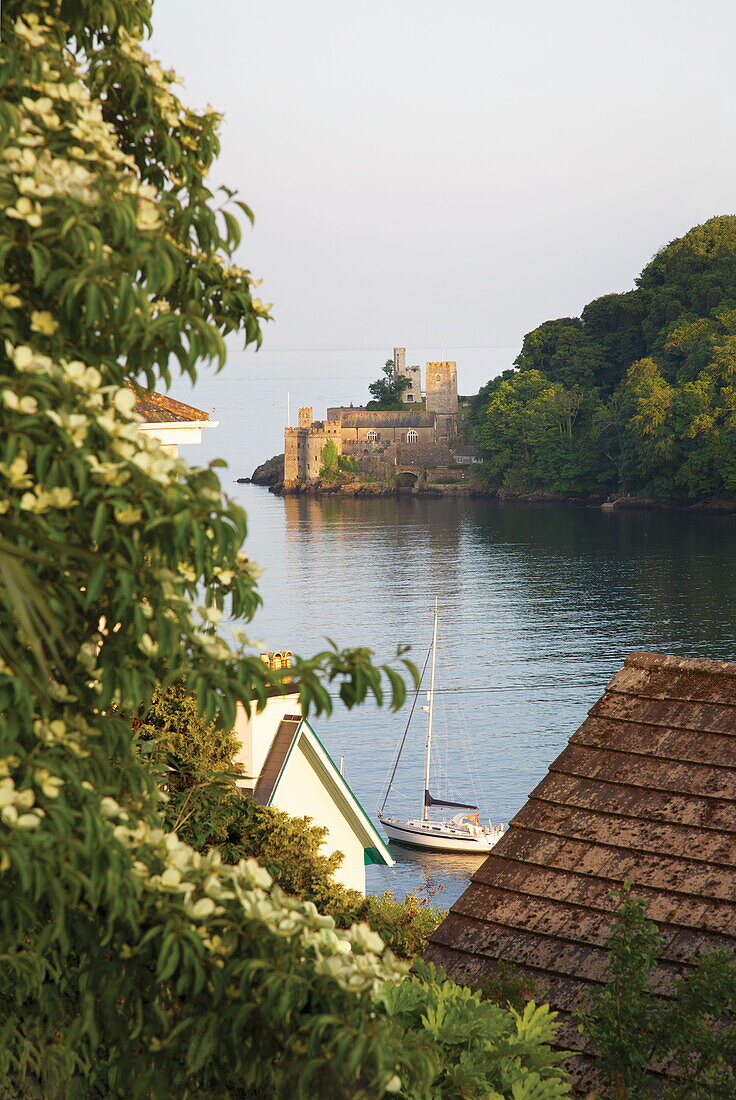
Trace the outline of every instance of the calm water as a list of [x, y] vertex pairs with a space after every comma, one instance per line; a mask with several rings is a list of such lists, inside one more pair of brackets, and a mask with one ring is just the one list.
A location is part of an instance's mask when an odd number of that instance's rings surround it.
[[[479, 799], [495, 821], [508, 821], [545, 773], [630, 650], [639, 648], [685, 655], [733, 658], [736, 654], [735, 521], [727, 518], [648, 513], [603, 513], [597, 509], [496, 504], [487, 501], [280, 499], [259, 488], [231, 483], [278, 448], [287, 388], [313, 390], [316, 416], [327, 401], [361, 400], [358, 379], [376, 377], [382, 353], [328, 354], [311, 382], [307, 362], [320, 363], [320, 353], [271, 355], [257, 361], [269, 369], [203, 380], [194, 393], [180, 386], [171, 392], [206, 408], [215, 405], [220, 427], [186, 457], [197, 464], [221, 453], [231, 464], [222, 481], [248, 512], [251, 530], [247, 550], [262, 566], [264, 607], [248, 631], [268, 648], [288, 648], [306, 655], [324, 646], [324, 638], [371, 647], [382, 661], [390, 658], [398, 642], [411, 644], [413, 658], [421, 664], [430, 640], [433, 598], [439, 597], [442, 633], [440, 664], [445, 702], [437, 723], [454, 796], [474, 795], [467, 776], [474, 773]], [[366, 810], [373, 814], [406, 718], [369, 706], [348, 713], [338, 704], [333, 716], [314, 723], [335, 760], [344, 755], [347, 777]], [[463, 859], [398, 852], [396, 868], [368, 868], [369, 890], [422, 891], [445, 908], [461, 893], [474, 866]], [[419, 721], [397, 781], [393, 809], [416, 814], [420, 806], [422, 731]], [[477, 372], [495, 356], [499, 367], [500, 349], [488, 349], [486, 360], [476, 348]], [[474, 749], [466, 755], [461, 734], [466, 727]], [[242, 367], [251, 368], [252, 356], [242, 356]]]

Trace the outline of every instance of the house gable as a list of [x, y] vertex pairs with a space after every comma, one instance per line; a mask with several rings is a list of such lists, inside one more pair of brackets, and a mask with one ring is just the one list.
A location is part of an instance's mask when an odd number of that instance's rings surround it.
[[309, 816], [315, 824], [329, 829], [326, 844], [330, 851], [340, 850], [344, 856], [343, 863], [336, 873], [336, 878], [347, 886], [365, 892], [364, 865], [374, 863], [392, 866], [394, 861], [380, 835], [308, 722], [295, 715], [286, 715], [279, 725], [255, 788], [254, 797], [261, 804], [274, 806], [294, 816]]

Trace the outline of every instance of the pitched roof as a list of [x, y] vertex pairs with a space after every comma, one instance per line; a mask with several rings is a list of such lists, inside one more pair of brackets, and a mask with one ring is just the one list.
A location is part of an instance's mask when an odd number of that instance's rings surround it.
[[435, 413], [420, 411], [409, 411], [349, 410], [340, 412], [340, 419], [342, 427], [351, 428], [369, 428], [373, 427], [402, 428], [433, 428], [435, 424]]
[[272, 797], [283, 767], [294, 741], [296, 732], [301, 721], [301, 715], [285, 715], [280, 723], [266, 758], [254, 790], [254, 800], [261, 805], [268, 805]]
[[276, 797], [279, 784], [286, 771], [293, 747], [298, 743], [311, 767], [329, 791], [332, 798], [364, 848], [368, 862], [392, 866], [393, 860], [382, 838], [308, 721], [300, 716], [286, 714], [281, 722], [264, 763], [253, 793], [254, 800], [262, 805], [272, 805]]
[[[698, 950], [728, 946], [736, 949], [736, 663], [634, 652], [528, 800], [432, 938], [425, 957], [443, 966], [452, 978], [470, 984], [491, 975], [501, 958], [531, 977], [537, 1000], [549, 1001], [563, 1012], [576, 1007], [585, 985], [602, 981], [614, 902], [608, 894], [627, 877], [633, 881], [633, 892], [649, 901], [648, 916], [658, 924], [664, 941], [655, 983], [663, 992]], [[561, 1033], [562, 1045], [580, 1050], [582, 1039], [569, 1025]]]
[[137, 399], [133, 411], [144, 418], [147, 423], [194, 423], [210, 420], [209, 413], [164, 395], [152, 391], [147, 393], [131, 382], [126, 380], [127, 387], [133, 392]]

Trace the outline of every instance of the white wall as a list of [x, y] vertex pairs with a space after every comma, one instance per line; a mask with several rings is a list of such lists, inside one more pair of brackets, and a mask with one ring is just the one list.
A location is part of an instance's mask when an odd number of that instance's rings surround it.
[[241, 703], [237, 705], [234, 733], [241, 743], [241, 748], [234, 761], [241, 766], [245, 779], [241, 785], [246, 789], [252, 790], [264, 764], [267, 755], [279, 726], [285, 714], [300, 714], [298, 690], [288, 695], [276, 695], [268, 698], [265, 709], [258, 714], [254, 702], [249, 714]]
[[216, 422], [205, 422], [180, 423], [162, 422], [145, 422], [138, 425], [141, 431], [160, 440], [162, 444], [180, 446], [178, 445], [196, 444], [201, 443], [201, 434], [202, 426], [211, 427], [217, 426]]
[[337, 850], [343, 852], [344, 860], [334, 873], [335, 880], [350, 888], [365, 892], [365, 873], [363, 844], [351, 827], [329, 791], [305, 755], [302, 737], [292, 752], [276, 790], [272, 805], [294, 816], [310, 816], [315, 824], [330, 830], [322, 846], [323, 853], [330, 854]]

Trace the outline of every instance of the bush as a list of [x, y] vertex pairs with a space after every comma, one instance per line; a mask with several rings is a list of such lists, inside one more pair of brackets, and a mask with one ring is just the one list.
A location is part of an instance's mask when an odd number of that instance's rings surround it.
[[393, 893], [387, 891], [380, 895], [369, 895], [355, 908], [353, 919], [365, 921], [375, 930], [400, 959], [415, 960], [424, 950], [431, 934], [446, 916], [445, 911], [423, 904], [416, 896], [409, 894], [401, 902], [397, 901]]
[[[655, 988], [655, 971], [663, 944], [657, 926], [646, 917], [647, 902], [633, 895], [630, 881], [625, 882], [622, 890], [611, 895], [620, 903], [609, 943], [605, 986], [589, 990], [586, 1006], [576, 1014], [582, 1032], [590, 1039], [596, 1053], [596, 1070], [609, 1085], [616, 1100], [666, 1096], [670, 1100], [725, 1100], [736, 1097], [736, 960], [732, 951], [715, 951], [697, 956], [687, 976], [676, 981], [670, 996], [659, 995]], [[652, 1067], [665, 1068], [672, 1079], [665, 1086]]]

